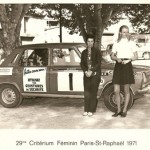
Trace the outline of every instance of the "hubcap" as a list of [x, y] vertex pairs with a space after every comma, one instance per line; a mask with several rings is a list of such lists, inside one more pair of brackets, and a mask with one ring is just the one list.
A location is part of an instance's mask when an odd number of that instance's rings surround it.
[[6, 104], [10, 104], [14, 103], [16, 99], [16, 95], [13, 89], [9, 88], [7, 88], [3, 90], [2, 93], [2, 99]]
[[[111, 106], [116, 108], [117, 106], [117, 101], [116, 103], [114, 92], [110, 94], [110, 98], [109, 99]], [[121, 97], [120, 101], [121, 107], [124, 103], [124, 94], [122, 93], [120, 93], [120, 99]]]

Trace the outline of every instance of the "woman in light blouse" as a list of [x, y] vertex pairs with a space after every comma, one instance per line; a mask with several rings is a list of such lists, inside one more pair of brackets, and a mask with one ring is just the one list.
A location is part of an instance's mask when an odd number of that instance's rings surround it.
[[[135, 83], [133, 70], [131, 62], [137, 59], [138, 57], [136, 50], [136, 44], [132, 41], [130, 39], [129, 29], [128, 26], [124, 25], [120, 27], [117, 41], [114, 43], [111, 55], [111, 59], [116, 61], [116, 62], [113, 75], [113, 79], [112, 81], [114, 85], [114, 89], [115, 97], [117, 104], [117, 111], [111, 116], [116, 117], [119, 115], [123, 116], [121, 117], [126, 117], [127, 113], [127, 107], [129, 102], [130, 96], [130, 85]], [[123, 85], [124, 87], [125, 97], [125, 101], [124, 105], [123, 110], [121, 110], [120, 97], [120, 86]]]

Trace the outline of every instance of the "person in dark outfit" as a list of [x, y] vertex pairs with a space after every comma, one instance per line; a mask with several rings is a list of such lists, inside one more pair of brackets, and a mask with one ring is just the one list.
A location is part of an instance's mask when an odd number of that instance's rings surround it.
[[94, 45], [94, 37], [89, 35], [86, 40], [87, 48], [82, 52], [81, 57], [81, 62], [80, 64], [82, 69], [84, 73], [84, 78], [83, 76], [84, 83], [83, 81], [84, 87], [84, 111], [83, 116], [92, 116], [95, 111], [96, 113], [97, 101], [97, 94], [100, 81], [101, 70], [100, 65], [101, 59], [100, 50], [98, 50], [93, 47]]
[[[130, 40], [129, 30], [128, 26], [124, 25], [120, 27], [119, 31], [118, 40], [114, 43], [111, 56], [112, 60], [115, 60], [116, 62], [114, 70], [112, 83], [114, 84], [114, 89], [115, 97], [117, 104], [117, 112], [114, 112], [116, 113], [111, 116], [116, 117], [119, 115], [123, 116], [121, 117], [126, 117], [127, 113], [127, 108], [130, 98], [130, 85], [135, 83], [133, 70], [131, 61], [133, 61], [137, 59], [138, 57], [136, 49], [136, 43]], [[125, 94], [125, 102], [123, 110], [121, 110], [120, 101], [120, 86], [123, 85]]]

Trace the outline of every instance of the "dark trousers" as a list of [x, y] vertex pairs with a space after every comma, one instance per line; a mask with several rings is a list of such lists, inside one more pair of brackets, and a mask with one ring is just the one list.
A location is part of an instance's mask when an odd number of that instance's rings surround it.
[[89, 78], [84, 75], [84, 112], [96, 112], [97, 102], [97, 94], [100, 81], [100, 75], [98, 72], [96, 75]]

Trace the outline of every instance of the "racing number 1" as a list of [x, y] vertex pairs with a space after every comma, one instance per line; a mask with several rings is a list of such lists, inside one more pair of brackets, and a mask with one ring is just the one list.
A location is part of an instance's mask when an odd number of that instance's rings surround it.
[[73, 90], [73, 73], [69, 73], [69, 89], [72, 90]]

